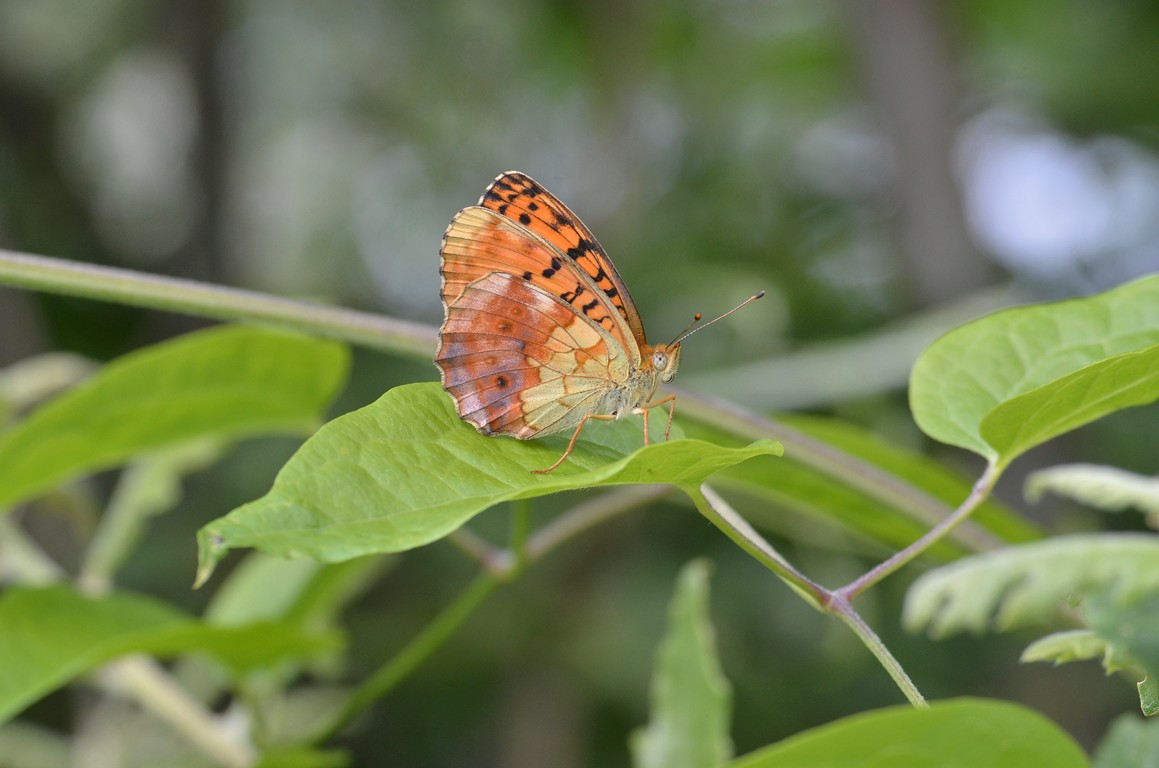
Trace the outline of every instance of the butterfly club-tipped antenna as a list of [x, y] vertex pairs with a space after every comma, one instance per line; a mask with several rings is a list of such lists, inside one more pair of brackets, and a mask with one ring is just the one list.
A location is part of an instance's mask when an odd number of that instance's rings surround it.
[[680, 343], [689, 336], [708, 326], [725, 318], [747, 305], [765, 296], [765, 291], [761, 290], [732, 309], [713, 319], [697, 326], [701, 319], [701, 313], [696, 313], [693, 320], [668, 346], [670, 348]]

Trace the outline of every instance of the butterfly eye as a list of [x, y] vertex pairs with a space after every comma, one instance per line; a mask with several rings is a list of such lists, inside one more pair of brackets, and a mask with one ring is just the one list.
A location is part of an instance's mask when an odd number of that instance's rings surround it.
[[668, 355], [662, 351], [655, 351], [653, 357], [653, 366], [656, 370], [661, 371], [665, 370], [668, 365]]

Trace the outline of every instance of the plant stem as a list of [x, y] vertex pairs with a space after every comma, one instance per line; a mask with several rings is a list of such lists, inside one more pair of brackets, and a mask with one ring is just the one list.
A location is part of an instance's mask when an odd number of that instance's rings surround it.
[[0, 284], [225, 320], [239, 320], [270, 323], [278, 326], [343, 340], [358, 345], [427, 359], [432, 355], [435, 345], [435, 331], [430, 326], [391, 319], [384, 316], [283, 298], [260, 293], [173, 278], [161, 277], [128, 270], [0, 250]]
[[[828, 476], [835, 477], [842, 483], [863, 492], [926, 526], [937, 526], [953, 513], [948, 505], [899, 477], [791, 427], [718, 398], [677, 390], [682, 413], [696, 420], [738, 436], [749, 438], [773, 438], [785, 445], [785, 457]], [[976, 551], [992, 549], [1002, 545], [1002, 541], [981, 527], [971, 524], [957, 531], [954, 540]]]
[[1002, 470], [999, 465], [990, 464], [975, 484], [970, 494], [955, 511], [911, 545], [898, 552], [854, 581], [835, 591], [844, 600], [851, 601], [869, 587], [877, 583], [917, 557], [947, 535], [957, 525], [968, 518], [971, 513], [988, 497]]
[[909, 676], [877, 635], [853, 608], [851, 604], [837, 593], [832, 593], [825, 612], [840, 618], [861, 639], [863, 643], [878, 660], [911, 704], [916, 707], [925, 708], [929, 705]]
[[[517, 529], [527, 521], [513, 523], [513, 547], [526, 535], [522, 565], [514, 551], [494, 549], [464, 528], [454, 532], [458, 545], [484, 569], [460, 596], [403, 648], [355, 691], [329, 725], [314, 739], [315, 743], [322, 743], [335, 737], [369, 706], [388, 693], [434, 653], [496, 588], [521, 576], [525, 568], [571, 538], [614, 516], [671, 493], [671, 486], [651, 485], [620, 489], [575, 506], [529, 536]], [[517, 509], [514, 514], [526, 516], [527, 510], [521, 512]]]
[[829, 592], [796, 569], [767, 542], [759, 533], [707, 484], [703, 484], [699, 488], [689, 487], [682, 489], [690, 496], [700, 512], [736, 544], [772, 571], [809, 602], [820, 610], [824, 610]]
[[672, 493], [672, 487], [667, 485], [638, 485], [613, 490], [576, 505], [532, 533], [527, 542], [527, 559], [533, 563], [571, 538], [603, 522], [623, 513], [660, 499]]
[[[238, 742], [224, 724], [174, 681], [170, 674], [146, 656], [136, 655], [126, 657], [103, 666], [96, 676], [108, 687], [123, 691], [187, 739], [195, 747], [226, 768], [244, 768], [255, 763], [257, 756], [251, 744]], [[17, 583], [39, 585], [62, 582], [66, 575], [37, 544], [26, 536], [9, 516], [0, 518], [0, 568], [11, 572], [4, 575]]]
[[[437, 331], [431, 326], [401, 321], [378, 315], [283, 298], [255, 292], [34, 255], [0, 250], [0, 284], [165, 310], [218, 319], [264, 322], [333, 338], [370, 348], [429, 360], [435, 349]], [[723, 401], [678, 390], [683, 412], [740, 436], [773, 437], [785, 444], [792, 459], [858, 489], [928, 525], [935, 525], [951, 513], [946, 505], [913, 486], [865, 462], [792, 429]], [[956, 539], [977, 551], [1001, 544], [990, 533], [974, 526], [965, 526], [955, 532]]]
[[107, 665], [100, 676], [113, 688], [122, 688], [131, 693], [133, 699], [184, 736], [193, 745], [220, 765], [229, 768], [247, 768], [257, 761], [257, 752], [251, 744], [234, 739], [216, 717], [195, 700], [150, 658], [142, 655], [133, 655]]
[[710, 487], [706, 484], [697, 489], [693, 488], [685, 489], [703, 514], [743, 549], [771, 570], [818, 610], [837, 617], [850, 627], [882, 665], [912, 705], [920, 707], [927, 706], [924, 698], [897, 660], [855, 610], [848, 599], [838, 591], [833, 593], [810, 580], [794, 568]]
[[41, 547], [28, 537], [10, 515], [0, 514], [0, 582], [11, 582], [20, 584], [43, 585], [58, 583], [68, 575]]
[[499, 579], [487, 572], [482, 572], [475, 579], [440, 615], [398, 653], [357, 688], [334, 719], [314, 741], [321, 744], [335, 737], [361, 713], [396, 686], [437, 650], [449, 637], [499, 585]]

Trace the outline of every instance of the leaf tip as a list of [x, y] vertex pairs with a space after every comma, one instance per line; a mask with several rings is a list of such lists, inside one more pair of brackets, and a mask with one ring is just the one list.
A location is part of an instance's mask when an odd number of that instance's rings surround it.
[[198, 567], [193, 586], [194, 589], [198, 589], [205, 584], [212, 575], [217, 565], [228, 551], [228, 547], [223, 536], [209, 528], [204, 528], [199, 531], [197, 536], [198, 544]]

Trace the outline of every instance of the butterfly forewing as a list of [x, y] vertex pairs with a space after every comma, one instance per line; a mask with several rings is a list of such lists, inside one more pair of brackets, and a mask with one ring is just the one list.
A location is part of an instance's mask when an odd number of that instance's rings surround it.
[[442, 297], [446, 307], [452, 306], [470, 283], [493, 272], [509, 274], [556, 297], [574, 312], [608, 332], [631, 357], [635, 365], [640, 363], [639, 346], [627, 323], [595, 283], [575, 262], [528, 228], [491, 210], [477, 206], [464, 209], [453, 219], [444, 236], [442, 251]]
[[644, 329], [635, 306], [625, 285], [607, 254], [590, 231], [565, 204], [528, 176], [520, 172], [512, 171], [502, 174], [494, 180], [481, 197], [479, 205], [492, 210], [525, 227], [569, 257], [588, 275], [606, 299], [626, 322], [637, 345], [643, 347], [646, 343]]
[[510, 273], [493, 272], [469, 283], [448, 307], [436, 361], [442, 372], [444, 387], [454, 396], [459, 415], [482, 431], [526, 438], [575, 427], [586, 413], [590, 413], [611, 384], [624, 381], [631, 369], [624, 348], [609, 334], [552, 294]]

